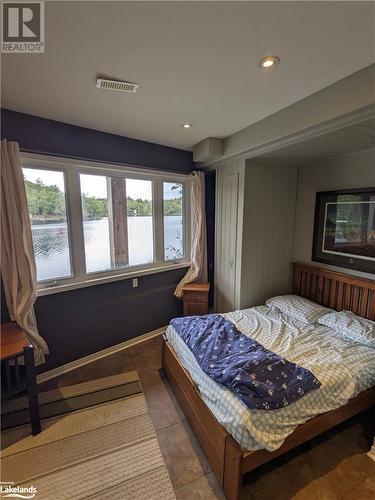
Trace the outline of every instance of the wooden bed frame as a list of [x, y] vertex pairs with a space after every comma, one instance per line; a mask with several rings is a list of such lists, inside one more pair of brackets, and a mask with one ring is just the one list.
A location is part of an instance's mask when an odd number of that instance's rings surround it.
[[[344, 406], [318, 416], [297, 427], [288, 437], [280, 448], [272, 452], [263, 449], [251, 452], [243, 452], [237, 443], [226, 430], [216, 419], [201, 398], [195, 384], [189, 374], [182, 366], [175, 352], [165, 339], [162, 350], [162, 367], [182, 408], [188, 419], [214, 471], [222, 486], [228, 500], [235, 500], [239, 498], [243, 475], [248, 472], [335, 426], [375, 404], [375, 386], [352, 399]], [[349, 310], [368, 319], [375, 320], [375, 281], [360, 278], [330, 271], [326, 269], [308, 265], [293, 264], [293, 293], [307, 298], [336, 310]]]

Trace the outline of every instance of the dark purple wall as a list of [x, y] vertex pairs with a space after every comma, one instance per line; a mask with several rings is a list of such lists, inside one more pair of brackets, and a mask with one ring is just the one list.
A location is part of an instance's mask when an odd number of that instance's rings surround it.
[[173, 294], [175, 287], [187, 270], [185, 269], [138, 277], [139, 288], [132, 288], [132, 279], [122, 280], [105, 284], [39, 297], [36, 302], [35, 307], [39, 330], [49, 345], [50, 354], [42, 371], [58, 366], [164, 326], [173, 318], [182, 314], [181, 301], [175, 298]]
[[[35, 307], [40, 333], [48, 342], [51, 353], [41, 371], [50, 369], [119, 343], [168, 324], [170, 319], [181, 314], [181, 302], [174, 297], [173, 291], [186, 270], [182, 269], [139, 277], [139, 287], [133, 290], [131, 280], [124, 280], [41, 297], [37, 299]], [[123, 163], [179, 172], [190, 172], [193, 168], [192, 153], [184, 151], [61, 123], [17, 112], [1, 110], [2, 138], [19, 142], [20, 149], [46, 154], [114, 163]], [[7, 319], [7, 311], [2, 300], [2, 320]]]
[[1, 137], [18, 142], [22, 150], [37, 153], [89, 160], [137, 165], [144, 167], [181, 172], [190, 172], [193, 168], [192, 152], [177, 149], [156, 144], [80, 127], [6, 109], [1, 109]]
[[215, 200], [216, 188], [216, 173], [214, 170], [206, 172], [205, 177], [205, 193], [206, 195], [205, 200], [207, 232], [207, 250], [208, 280], [211, 284], [209, 295], [209, 307], [214, 307], [214, 258], [215, 236], [215, 206], [216, 198]]

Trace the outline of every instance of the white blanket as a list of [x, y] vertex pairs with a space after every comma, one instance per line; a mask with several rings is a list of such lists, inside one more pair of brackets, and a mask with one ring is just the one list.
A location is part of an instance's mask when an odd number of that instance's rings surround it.
[[236, 440], [245, 452], [264, 448], [271, 451], [280, 447], [287, 436], [292, 433], [297, 426], [317, 415], [345, 405], [352, 397], [375, 385], [375, 349], [370, 347], [346, 340], [329, 328], [319, 325], [306, 325], [266, 306], [260, 306], [254, 308], [225, 314], [226, 318], [234, 323], [239, 331], [257, 341], [267, 349], [311, 371], [321, 381], [321, 387], [313, 391], [291, 405], [279, 410], [251, 410], [229, 389], [217, 383], [202, 371], [194, 356], [171, 325], [167, 330], [167, 338], [196, 384], [204, 401], [218, 420]]

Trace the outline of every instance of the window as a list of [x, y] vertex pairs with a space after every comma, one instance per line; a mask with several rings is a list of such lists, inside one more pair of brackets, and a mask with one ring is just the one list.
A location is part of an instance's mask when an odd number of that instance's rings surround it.
[[152, 181], [125, 178], [121, 177], [110, 177], [98, 175], [81, 174], [80, 178], [85, 250], [86, 269], [88, 273], [152, 263], [154, 261], [153, 252]]
[[126, 179], [127, 220], [128, 228], [128, 242], [129, 264], [131, 266], [151, 263], [154, 261], [153, 220], [152, 181], [146, 180]]
[[184, 258], [184, 235], [183, 212], [183, 185], [179, 183], [163, 182], [164, 232], [164, 254], [166, 260], [172, 260]]
[[34, 253], [36, 262], [38, 281], [53, 280], [71, 276], [69, 234], [66, 213], [64, 175], [62, 171], [53, 171], [24, 168], [23, 171], [30, 219]]
[[109, 232], [107, 182], [106, 177], [94, 175], [80, 174], [80, 181], [83, 218], [83, 224], [86, 268], [87, 272], [103, 271], [111, 268], [111, 258]]
[[24, 177], [31, 223], [34, 251], [39, 285], [44, 291], [48, 288], [67, 289], [104, 280], [119, 279], [131, 275], [157, 271], [175, 266], [181, 267], [189, 265], [187, 202], [189, 190], [188, 176], [120, 167], [81, 163], [73, 160], [51, 159], [34, 155], [23, 155]]

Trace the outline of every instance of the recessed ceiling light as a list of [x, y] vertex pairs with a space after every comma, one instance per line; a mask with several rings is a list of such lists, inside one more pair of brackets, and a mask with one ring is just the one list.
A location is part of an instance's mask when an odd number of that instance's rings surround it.
[[269, 69], [273, 67], [280, 62], [280, 59], [276, 56], [269, 56], [262, 58], [259, 62], [259, 67], [263, 69]]
[[187, 123], [183, 123], [182, 126], [183, 128], [188, 129], [192, 128], [194, 126], [191, 124]]

